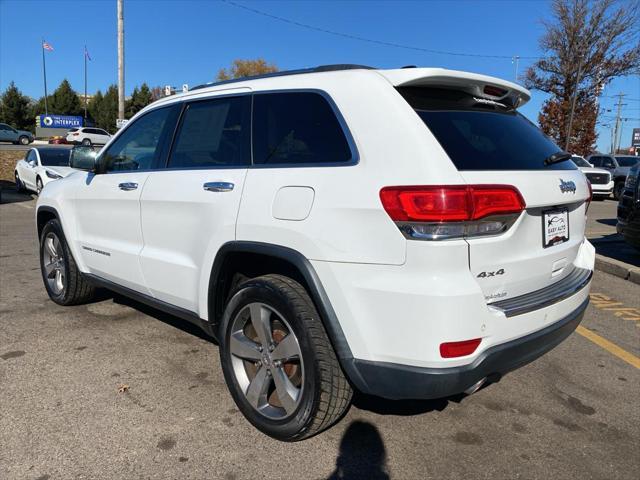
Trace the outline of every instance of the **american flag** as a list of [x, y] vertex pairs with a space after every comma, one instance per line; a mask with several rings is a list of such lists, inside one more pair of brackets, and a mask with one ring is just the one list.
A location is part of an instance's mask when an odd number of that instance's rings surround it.
[[54, 49], [50, 44], [45, 41], [43, 41], [42, 46], [43, 49], [50, 51], [54, 51]]
[[84, 50], [84, 54], [86, 58], [90, 61], [92, 60], [86, 47], [85, 45]]

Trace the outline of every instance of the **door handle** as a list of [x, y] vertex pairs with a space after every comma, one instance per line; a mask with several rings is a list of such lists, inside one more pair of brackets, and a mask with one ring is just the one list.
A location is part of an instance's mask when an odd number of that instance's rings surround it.
[[134, 182], [123, 182], [118, 185], [119, 189], [124, 191], [128, 191], [135, 190], [138, 188], [138, 184]]
[[203, 184], [203, 188], [205, 191], [218, 192], [228, 192], [234, 190], [234, 184], [229, 182], [208, 182]]

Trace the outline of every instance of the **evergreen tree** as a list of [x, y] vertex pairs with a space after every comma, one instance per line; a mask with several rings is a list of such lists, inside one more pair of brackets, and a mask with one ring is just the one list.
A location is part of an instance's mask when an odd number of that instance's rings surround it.
[[52, 95], [48, 105], [50, 113], [61, 115], [83, 115], [83, 108], [79, 98], [75, 91], [72, 88], [68, 80], [64, 79]]
[[103, 97], [100, 119], [99, 127], [104, 129], [111, 133], [116, 132], [116, 120], [118, 117], [118, 90], [116, 85], [110, 85]]
[[126, 117], [129, 118], [133, 117], [137, 112], [141, 110], [148, 105], [153, 102], [152, 94], [151, 90], [146, 83], [143, 83], [140, 88], [136, 87], [134, 89], [131, 98], [127, 101], [126, 110]]
[[30, 99], [22, 94], [12, 81], [4, 92], [0, 97], [0, 121], [8, 124], [18, 129], [25, 129], [34, 130], [35, 121], [31, 114], [29, 107]]
[[101, 127], [101, 117], [103, 105], [103, 94], [99, 89], [94, 96], [89, 100], [88, 105], [88, 112], [89, 116], [93, 121], [97, 127]]

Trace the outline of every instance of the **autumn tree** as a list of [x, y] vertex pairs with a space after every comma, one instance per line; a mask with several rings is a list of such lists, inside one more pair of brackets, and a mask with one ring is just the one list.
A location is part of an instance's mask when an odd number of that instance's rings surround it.
[[0, 122], [6, 123], [18, 129], [28, 129], [33, 130], [35, 122], [30, 112], [29, 105], [30, 101], [28, 97], [22, 94], [12, 81], [4, 92], [0, 97]]
[[276, 72], [279, 70], [275, 64], [269, 63], [265, 60], [261, 58], [255, 59], [238, 59], [234, 60], [228, 70], [225, 68], [221, 68], [218, 72], [216, 79], [217, 81], [221, 81]]
[[528, 69], [525, 83], [528, 88], [540, 90], [552, 96], [544, 103], [539, 116], [540, 128], [561, 146], [570, 152], [585, 155], [593, 151], [597, 137], [596, 128], [598, 109], [598, 97], [603, 89], [613, 78], [636, 73], [640, 70], [640, 46], [637, 39], [638, 4], [633, 2], [617, 4], [616, 0], [554, 0], [552, 4], [553, 21], [543, 22], [546, 30], [540, 41], [540, 46], [545, 55]]

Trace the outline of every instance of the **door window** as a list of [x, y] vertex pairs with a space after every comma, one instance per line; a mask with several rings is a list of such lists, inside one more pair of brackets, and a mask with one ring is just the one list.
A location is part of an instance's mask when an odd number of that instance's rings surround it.
[[101, 156], [99, 161], [102, 170], [106, 172], [115, 171], [126, 171], [145, 170], [153, 168], [159, 164], [163, 145], [167, 132], [171, 130], [175, 120], [176, 108], [171, 106], [151, 111], [130, 124]]
[[204, 101], [193, 102], [186, 106], [176, 140], [168, 164], [168, 168], [177, 168], [190, 169], [250, 165], [250, 120], [251, 98], [247, 95], [236, 97], [227, 97]]
[[603, 157], [599, 157], [599, 156], [597, 157], [591, 157], [590, 160], [590, 164], [591, 162], [594, 166], [595, 167], [602, 167], [602, 163]]
[[253, 117], [253, 156], [255, 164], [282, 165], [301, 165], [346, 163], [353, 159], [347, 138], [334, 111], [329, 103], [321, 94], [313, 92], [280, 92], [278, 93], [256, 94], [254, 98]]

